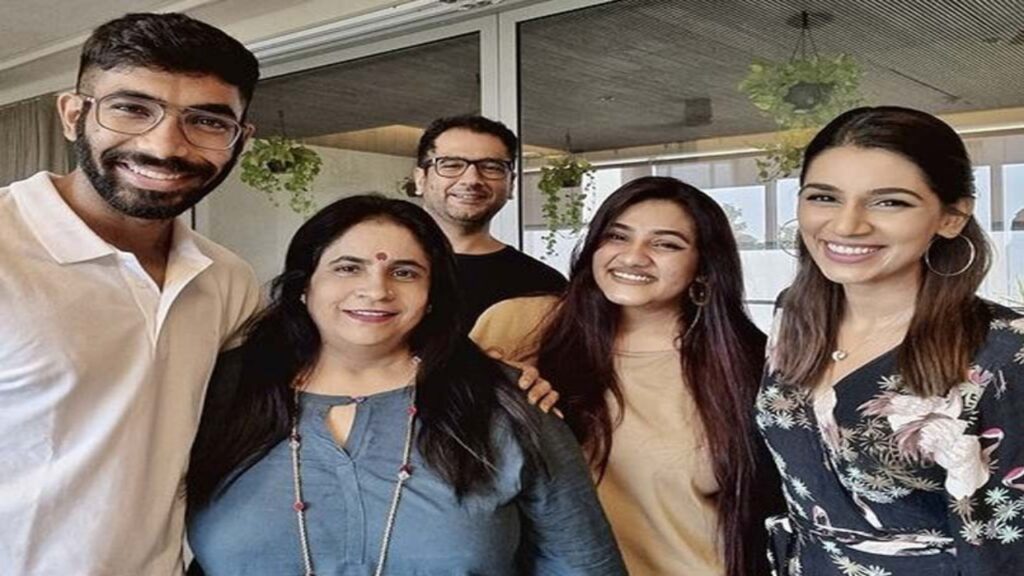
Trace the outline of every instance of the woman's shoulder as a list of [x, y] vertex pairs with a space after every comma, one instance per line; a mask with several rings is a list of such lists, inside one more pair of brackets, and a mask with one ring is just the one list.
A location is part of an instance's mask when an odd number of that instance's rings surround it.
[[986, 300], [982, 300], [989, 315], [989, 329], [984, 342], [978, 354], [977, 363], [987, 367], [999, 367], [1011, 362], [1018, 364], [1024, 363], [1024, 315], [1011, 308]]
[[506, 358], [521, 360], [533, 355], [544, 327], [559, 304], [559, 297], [547, 295], [511, 299], [499, 302], [486, 310], [477, 321], [469, 336], [484, 350], [499, 350]]
[[994, 323], [1003, 322], [1011, 322], [1015, 320], [1021, 319], [1024, 315], [1012, 308], [984, 299], [979, 300], [987, 309]]
[[480, 327], [481, 323], [517, 321], [528, 319], [537, 320], [542, 319], [556, 308], [560, 300], [559, 296], [553, 295], [540, 295], [536, 296], [519, 297], [500, 301], [488, 308], [479, 318], [474, 328]]

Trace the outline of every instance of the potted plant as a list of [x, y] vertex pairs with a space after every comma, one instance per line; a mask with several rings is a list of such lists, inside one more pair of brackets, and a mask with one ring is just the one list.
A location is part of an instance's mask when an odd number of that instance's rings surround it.
[[764, 146], [765, 158], [758, 161], [759, 175], [763, 181], [790, 175], [799, 166], [802, 154], [815, 128], [826, 123], [839, 114], [861, 103], [859, 88], [861, 71], [855, 60], [848, 55], [824, 56], [816, 54], [807, 57], [797, 58], [784, 62], [758, 62], [751, 65], [749, 73], [739, 86], [739, 90], [746, 94], [755, 107], [774, 121], [784, 133], [778, 142]]
[[276, 206], [280, 205], [277, 194], [283, 191], [288, 193], [288, 205], [295, 213], [306, 216], [314, 212], [316, 207], [311, 191], [313, 181], [320, 171], [322, 164], [322, 160], [317, 152], [293, 140], [280, 136], [273, 136], [266, 139], [254, 139], [250, 148], [242, 155], [240, 180], [246, 184], [265, 193], [270, 201]]
[[579, 232], [583, 224], [583, 212], [587, 196], [593, 192], [595, 185], [592, 178], [593, 170], [592, 165], [584, 159], [571, 154], [552, 158], [541, 168], [541, 177], [538, 185], [543, 201], [541, 211], [548, 229], [543, 238], [545, 243], [545, 256], [554, 255], [558, 230], [568, 229], [574, 234]]

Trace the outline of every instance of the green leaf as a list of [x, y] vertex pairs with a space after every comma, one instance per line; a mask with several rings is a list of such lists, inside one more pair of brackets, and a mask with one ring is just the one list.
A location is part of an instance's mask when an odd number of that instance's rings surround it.
[[323, 161], [316, 152], [295, 141], [277, 135], [266, 139], [255, 139], [248, 150], [241, 157], [241, 181], [252, 188], [263, 192], [274, 206], [280, 206], [277, 194], [287, 193], [289, 207], [299, 215], [309, 216], [317, 208], [311, 192], [313, 181], [320, 171]]

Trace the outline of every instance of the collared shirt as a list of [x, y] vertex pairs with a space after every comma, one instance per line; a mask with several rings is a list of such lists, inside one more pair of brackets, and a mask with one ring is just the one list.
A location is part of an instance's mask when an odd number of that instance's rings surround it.
[[41, 173], [0, 191], [0, 574], [26, 576], [156, 576], [180, 574], [184, 508], [181, 485], [209, 377], [217, 355], [258, 306], [259, 292], [252, 269], [236, 256], [175, 221], [163, 288], [150, 278], [134, 255], [117, 249], [98, 237], [63, 201], [47, 173]]

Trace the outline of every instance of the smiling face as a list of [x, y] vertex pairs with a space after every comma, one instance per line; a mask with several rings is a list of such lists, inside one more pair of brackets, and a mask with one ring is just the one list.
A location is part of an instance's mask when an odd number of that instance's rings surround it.
[[600, 246], [595, 252], [592, 262], [592, 273], [599, 288], [608, 300], [627, 309], [678, 312], [681, 305], [681, 294], [688, 289], [697, 272], [699, 261], [696, 226], [691, 217], [676, 203], [666, 200], [648, 200], [629, 207], [604, 231]]
[[[438, 174], [435, 168], [429, 166], [416, 169], [416, 185], [424, 200], [424, 207], [442, 227], [451, 226], [467, 230], [477, 230], [487, 226], [493, 217], [506, 203], [513, 178], [512, 173], [501, 179], [485, 179], [474, 166], [470, 166], [460, 177], [445, 177]], [[436, 138], [430, 158], [453, 157], [470, 160], [489, 159], [508, 161], [512, 158], [501, 139], [491, 134], [478, 133], [462, 128], [453, 128], [442, 133]]]
[[919, 167], [901, 155], [881, 149], [846, 145], [829, 149], [816, 156], [807, 169], [799, 198], [798, 216], [801, 237], [815, 263], [828, 279], [845, 286], [864, 285], [908, 288], [917, 286], [923, 271], [922, 257], [936, 234], [949, 238], [958, 235], [973, 207], [970, 199], [961, 200], [954, 208], [964, 214], [958, 214], [946, 208], [929, 186]]
[[[194, 205], [223, 181], [241, 150], [240, 144], [229, 150], [212, 150], [196, 147], [186, 140], [181, 130], [176, 112], [168, 111], [160, 123], [143, 135], [122, 134], [100, 126], [97, 121], [96, 102], [72, 93], [61, 96], [60, 107], [65, 134], [73, 142], [78, 163], [94, 190], [114, 210], [128, 216], [147, 219], [168, 219], [178, 215]], [[214, 111], [235, 119], [241, 118], [244, 108], [238, 89], [212, 76], [197, 76], [164, 72], [141, 68], [89, 72], [82, 89], [97, 100], [113, 94], [132, 95], [185, 108], [191, 107]]]
[[356, 352], [365, 357], [367, 353], [381, 357], [407, 350], [409, 335], [422, 319], [426, 311], [430, 285], [430, 267], [428, 257], [412, 233], [406, 228], [387, 220], [368, 220], [353, 226], [325, 249], [310, 280], [306, 296], [307, 308], [320, 333], [325, 350], [343, 354]]

